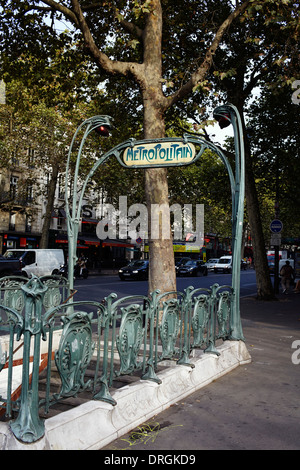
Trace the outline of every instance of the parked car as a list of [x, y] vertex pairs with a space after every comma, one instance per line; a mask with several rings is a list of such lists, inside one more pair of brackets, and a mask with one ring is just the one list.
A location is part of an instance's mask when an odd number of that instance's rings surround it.
[[0, 255], [0, 277], [15, 275], [20, 275], [21, 273], [21, 262], [20, 262], [18, 257], [14, 256], [7, 257]]
[[146, 280], [148, 278], [149, 266], [149, 261], [145, 260], [134, 260], [124, 267], [119, 270], [119, 276], [121, 280], [130, 279], [142, 280]]
[[64, 254], [62, 249], [13, 249], [5, 251], [4, 258], [9, 258], [13, 257], [19, 259], [21, 264], [21, 269], [22, 275], [29, 277], [32, 275], [41, 276], [45, 276], [55, 274], [59, 274], [60, 268], [63, 263], [64, 265]]
[[205, 276], [209, 273], [208, 272], [207, 268], [203, 261], [197, 260], [190, 260], [183, 266], [179, 268], [178, 273], [179, 276]]
[[208, 260], [205, 264], [208, 270], [209, 271], [213, 271], [215, 267], [215, 266], [218, 262], [219, 258], [212, 258]]
[[232, 256], [224, 256], [220, 258], [214, 269], [214, 272], [219, 273], [217, 272], [227, 273], [231, 273], [232, 271]]
[[187, 262], [191, 260], [191, 258], [187, 257], [183, 257], [181, 258], [175, 258], [175, 268], [176, 274], [178, 274], [179, 268], [183, 267]]

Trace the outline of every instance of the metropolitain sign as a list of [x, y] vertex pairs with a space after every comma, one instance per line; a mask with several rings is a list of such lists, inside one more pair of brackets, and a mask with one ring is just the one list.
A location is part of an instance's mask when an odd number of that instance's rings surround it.
[[151, 143], [141, 143], [132, 146], [125, 149], [122, 160], [127, 167], [154, 167], [184, 165], [190, 164], [194, 160], [196, 152], [193, 144], [180, 142], [153, 142]]

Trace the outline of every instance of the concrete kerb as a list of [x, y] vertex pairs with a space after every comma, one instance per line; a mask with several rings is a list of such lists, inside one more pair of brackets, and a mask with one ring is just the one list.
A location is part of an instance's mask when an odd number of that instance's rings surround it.
[[244, 342], [240, 341], [226, 341], [216, 349], [220, 352], [219, 356], [201, 351], [196, 351], [191, 361], [194, 367], [183, 365], [174, 365], [174, 361], [167, 361], [170, 367], [157, 374], [162, 381], [160, 385], [154, 382], [141, 380], [117, 390], [112, 395], [117, 402], [116, 407], [102, 401], [90, 401], [70, 410], [45, 420], [45, 436], [39, 441], [33, 444], [24, 444], [16, 440], [10, 430], [8, 423], [0, 423], [0, 450], [98, 450], [108, 445], [108, 444], [169, 407], [173, 404], [212, 382], [240, 365], [251, 362], [251, 358]]

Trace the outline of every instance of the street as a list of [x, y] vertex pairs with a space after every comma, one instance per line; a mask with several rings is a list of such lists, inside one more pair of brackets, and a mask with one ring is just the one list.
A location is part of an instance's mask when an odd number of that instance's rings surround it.
[[[137, 295], [135, 294], [147, 295], [148, 291], [148, 281], [137, 281], [131, 280], [125, 281], [121, 281], [117, 275], [99, 275], [97, 276], [90, 276], [87, 280], [81, 279], [75, 281], [74, 287], [77, 291], [74, 297], [74, 301], [81, 301], [85, 300], [100, 301], [111, 293], [116, 293], [119, 298], [129, 295]], [[182, 291], [189, 286], [197, 287], [203, 287], [208, 288], [215, 283], [222, 285], [231, 285], [231, 274], [216, 274], [210, 271], [207, 277], [177, 277], [177, 290]], [[250, 269], [241, 272], [241, 283], [240, 298], [256, 295], [256, 277], [255, 270]]]

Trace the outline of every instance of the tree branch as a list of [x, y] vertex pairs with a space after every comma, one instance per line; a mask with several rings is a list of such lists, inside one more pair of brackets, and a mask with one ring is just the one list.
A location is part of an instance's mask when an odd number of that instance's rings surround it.
[[[129, 22], [123, 19], [122, 19], [118, 21], [120, 22], [120, 23], [124, 29], [126, 31], [138, 38], [141, 38], [143, 33], [142, 29], [141, 29], [131, 22]], [[100, 2], [95, 2], [97, 3], [93, 3], [81, 7], [82, 11], [84, 12], [96, 10], [100, 7], [102, 6]], [[113, 5], [113, 9], [116, 16], [117, 9]]]
[[62, 13], [73, 23], [78, 27], [79, 27], [79, 25], [75, 14], [68, 8], [53, 0], [43, 0], [43, 3], [51, 7], [51, 9], [53, 9]]
[[129, 22], [125, 20], [120, 20], [120, 23], [127, 32], [140, 39], [143, 37], [143, 30], [138, 27], [133, 23]]
[[[113, 61], [97, 47], [94, 40], [89, 27], [86, 21], [82, 10], [78, 0], [71, 0], [72, 9], [68, 8], [53, 0], [42, 0], [43, 3], [49, 6], [53, 9], [62, 13], [82, 32], [86, 48], [97, 64], [105, 71], [112, 74], [118, 73], [124, 75], [128, 75], [130, 72], [140, 83], [143, 72], [141, 64], [133, 63], [129, 62]], [[129, 28], [128, 23], [126, 28]]]
[[246, 10], [251, 0], [247, 0], [233, 11], [222, 24], [217, 31], [213, 40], [205, 55], [205, 57], [201, 65], [192, 75], [189, 81], [187, 82], [179, 89], [172, 95], [166, 98], [165, 103], [165, 109], [169, 108], [178, 101], [184, 98], [192, 92], [193, 88], [203, 81], [212, 64], [215, 53], [221, 41], [224, 34], [233, 21]]

